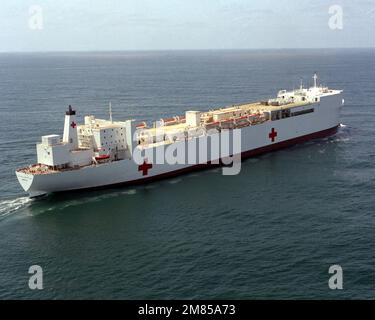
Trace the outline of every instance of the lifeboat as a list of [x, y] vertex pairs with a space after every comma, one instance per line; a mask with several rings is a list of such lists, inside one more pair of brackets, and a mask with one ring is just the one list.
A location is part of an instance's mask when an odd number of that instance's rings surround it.
[[263, 121], [264, 121], [264, 120], [261, 114], [257, 113], [259, 114], [252, 114], [249, 116], [249, 120], [252, 125], [255, 124], [259, 123]]
[[234, 120], [232, 119], [227, 119], [229, 120], [224, 120], [220, 122], [220, 125], [222, 129], [233, 129], [234, 127]]
[[110, 155], [98, 155], [100, 156], [95, 156], [95, 160], [97, 160], [97, 161], [110, 159]]
[[137, 130], [138, 129], [143, 129], [147, 127], [147, 126], [146, 122], [143, 122], [136, 125]]
[[178, 121], [175, 117], [173, 118], [168, 118], [160, 119], [160, 123], [161, 122], [163, 126], [167, 126], [177, 124], [178, 122]]
[[250, 123], [248, 119], [248, 116], [243, 116], [235, 119], [235, 124], [237, 128], [241, 128], [249, 125]]
[[182, 117], [178, 116], [178, 119], [179, 123], [185, 123], [186, 121], [186, 120], [185, 116], [180, 116]]
[[205, 123], [204, 126], [206, 130], [216, 129], [216, 131], [219, 127], [219, 122], [208, 122], [210, 123]]

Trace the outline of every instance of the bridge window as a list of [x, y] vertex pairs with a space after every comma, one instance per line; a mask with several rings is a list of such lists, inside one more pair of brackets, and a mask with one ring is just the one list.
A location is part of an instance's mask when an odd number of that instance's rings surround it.
[[314, 108], [310, 108], [312, 109], [309, 109], [298, 111], [291, 113], [291, 116], [297, 116], [306, 114], [314, 112]]
[[292, 117], [298, 116], [314, 112], [314, 108], [310, 108], [310, 109], [301, 110], [293, 112], [292, 113], [292, 109], [286, 109], [274, 111], [271, 112], [271, 121], [274, 121], [287, 118]]
[[291, 113], [290, 109], [284, 109], [286, 110], [282, 110], [281, 116], [282, 120], [283, 118], [287, 118], [291, 116]]

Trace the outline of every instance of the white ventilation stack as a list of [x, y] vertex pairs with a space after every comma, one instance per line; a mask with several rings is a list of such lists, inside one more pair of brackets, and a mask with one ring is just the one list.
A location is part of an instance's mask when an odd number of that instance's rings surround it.
[[196, 127], [200, 125], [200, 112], [198, 111], [186, 111], [186, 115], [185, 113], [186, 119], [186, 124], [192, 127]]

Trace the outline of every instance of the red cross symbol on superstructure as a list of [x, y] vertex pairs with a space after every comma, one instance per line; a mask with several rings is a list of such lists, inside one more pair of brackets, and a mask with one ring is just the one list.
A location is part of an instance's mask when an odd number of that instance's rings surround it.
[[71, 126], [73, 129], [77, 126], [75, 122], [73, 121], [72, 120]]
[[272, 128], [271, 132], [269, 134], [269, 138], [273, 140], [271, 141], [274, 142], [276, 137], [277, 137], [277, 130], [276, 132], [274, 128]]
[[145, 159], [143, 163], [143, 164], [138, 166], [138, 171], [142, 171], [143, 176], [149, 175], [148, 174], [148, 170], [152, 168], [153, 166], [152, 164], [147, 162], [147, 159]]

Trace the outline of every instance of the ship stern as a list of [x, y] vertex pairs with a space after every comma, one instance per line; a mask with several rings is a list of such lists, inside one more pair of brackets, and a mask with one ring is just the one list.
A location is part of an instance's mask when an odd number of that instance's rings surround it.
[[37, 190], [34, 190], [33, 185], [34, 180], [35, 176], [34, 175], [30, 173], [22, 172], [22, 169], [15, 171], [18, 180], [22, 188], [28, 193], [30, 197], [37, 197], [46, 194], [46, 192]]

